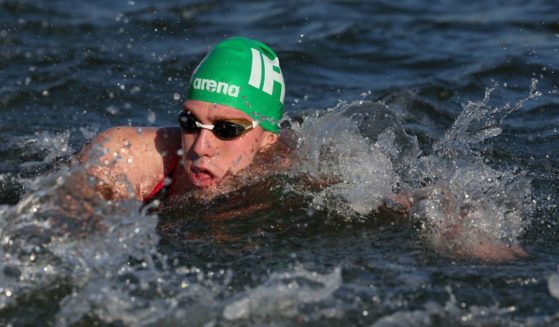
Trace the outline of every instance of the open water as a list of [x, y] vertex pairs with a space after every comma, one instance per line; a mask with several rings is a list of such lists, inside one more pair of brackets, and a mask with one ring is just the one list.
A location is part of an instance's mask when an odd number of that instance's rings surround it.
[[[550, 0], [512, 1], [177, 1], [131, 1], [0, 0], [0, 325], [109, 326], [351, 326], [559, 326], [559, 229], [558, 220], [559, 126], [559, 2]], [[286, 81], [286, 120], [294, 134], [299, 164], [285, 172], [209, 201], [188, 201], [177, 208], [151, 213], [134, 201], [107, 203], [79, 185], [80, 167], [68, 168], [66, 161], [99, 131], [115, 125], [154, 126], [175, 125], [190, 72], [213, 44], [236, 34], [267, 42], [279, 54]], [[389, 191], [414, 191], [416, 202], [409, 218], [388, 218], [373, 211]], [[484, 262], [471, 257], [476, 244], [485, 242], [522, 246], [529, 256], [503, 262]], [[332, 181], [326, 187], [314, 188], [300, 181], [312, 178]]]

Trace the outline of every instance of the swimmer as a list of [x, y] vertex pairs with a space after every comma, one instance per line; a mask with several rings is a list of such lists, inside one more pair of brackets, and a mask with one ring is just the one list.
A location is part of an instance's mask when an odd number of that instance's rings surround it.
[[[149, 128], [115, 127], [102, 132], [83, 148], [79, 157], [87, 172], [96, 179], [95, 189], [105, 199], [112, 200], [135, 198], [144, 202], [159, 200], [165, 201], [195, 191], [200, 191], [210, 194], [225, 190], [238, 188], [239, 176], [261, 177], [287, 169], [292, 162], [289, 158], [289, 139], [279, 127], [284, 111], [285, 84], [277, 55], [266, 45], [258, 41], [242, 37], [234, 37], [219, 43], [211, 50], [194, 71], [190, 80], [187, 99], [178, 115], [178, 127]], [[520, 247], [509, 248], [499, 243], [482, 242], [472, 245], [471, 256], [488, 261], [506, 260], [525, 254]], [[394, 217], [406, 218], [412, 207], [412, 196], [388, 194], [378, 212]]]
[[[283, 116], [283, 106], [285, 86], [277, 55], [265, 44], [248, 38], [234, 37], [219, 43], [201, 62], [192, 75], [188, 90], [188, 97], [178, 116], [178, 127], [152, 128], [116, 127], [103, 132], [82, 149], [80, 162], [87, 164], [88, 173], [98, 178], [96, 189], [106, 199], [120, 199], [133, 197], [144, 202], [165, 193], [165, 197], [180, 195], [195, 190], [215, 191], [227, 182], [230, 177], [244, 173], [257, 157], [281, 153], [278, 143], [280, 131], [278, 125]], [[260, 174], [275, 167], [251, 167], [251, 173]], [[91, 158], [96, 149], [103, 151], [97, 162], [91, 162]]]
[[[96, 190], [107, 200], [134, 198], [146, 202], [156, 198], [163, 200], [197, 190], [210, 194], [240, 185], [231, 185], [239, 180], [234, 178], [242, 175], [263, 176], [286, 169], [290, 164], [288, 147], [289, 137], [281, 134], [279, 124], [284, 114], [285, 84], [277, 55], [266, 45], [258, 41], [242, 37], [233, 37], [216, 45], [196, 68], [190, 79], [187, 99], [178, 115], [178, 127], [151, 128], [115, 127], [102, 132], [84, 147], [80, 155], [80, 160], [87, 168], [88, 173], [97, 179]], [[387, 198], [385, 212], [406, 212], [410, 205], [403, 197], [391, 195]]]

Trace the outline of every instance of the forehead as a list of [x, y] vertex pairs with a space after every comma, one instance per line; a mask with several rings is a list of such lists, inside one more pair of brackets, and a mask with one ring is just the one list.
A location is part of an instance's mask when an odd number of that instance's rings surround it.
[[250, 116], [243, 112], [237, 109], [228, 106], [196, 100], [187, 100], [183, 105], [183, 110], [189, 111], [195, 115], [199, 119], [206, 119], [210, 120], [221, 119], [240, 119], [253, 120]]

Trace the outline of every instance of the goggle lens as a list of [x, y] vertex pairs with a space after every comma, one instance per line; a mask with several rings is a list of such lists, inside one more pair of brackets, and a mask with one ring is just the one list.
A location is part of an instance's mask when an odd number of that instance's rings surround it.
[[244, 125], [236, 122], [221, 120], [223, 121], [217, 121], [212, 125], [204, 125], [199, 123], [193, 115], [187, 112], [183, 111], [178, 115], [179, 124], [183, 130], [190, 133], [197, 132], [202, 128], [210, 129], [217, 137], [226, 140], [230, 140], [240, 136], [247, 131], [254, 127], [248, 122]]

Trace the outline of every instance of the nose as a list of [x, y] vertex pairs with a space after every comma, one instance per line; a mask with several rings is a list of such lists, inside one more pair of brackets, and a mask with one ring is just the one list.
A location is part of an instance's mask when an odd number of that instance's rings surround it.
[[206, 156], [210, 157], [214, 156], [216, 147], [216, 137], [214, 136], [212, 131], [205, 129], [200, 129], [200, 130], [191, 149], [193, 153], [200, 157]]

